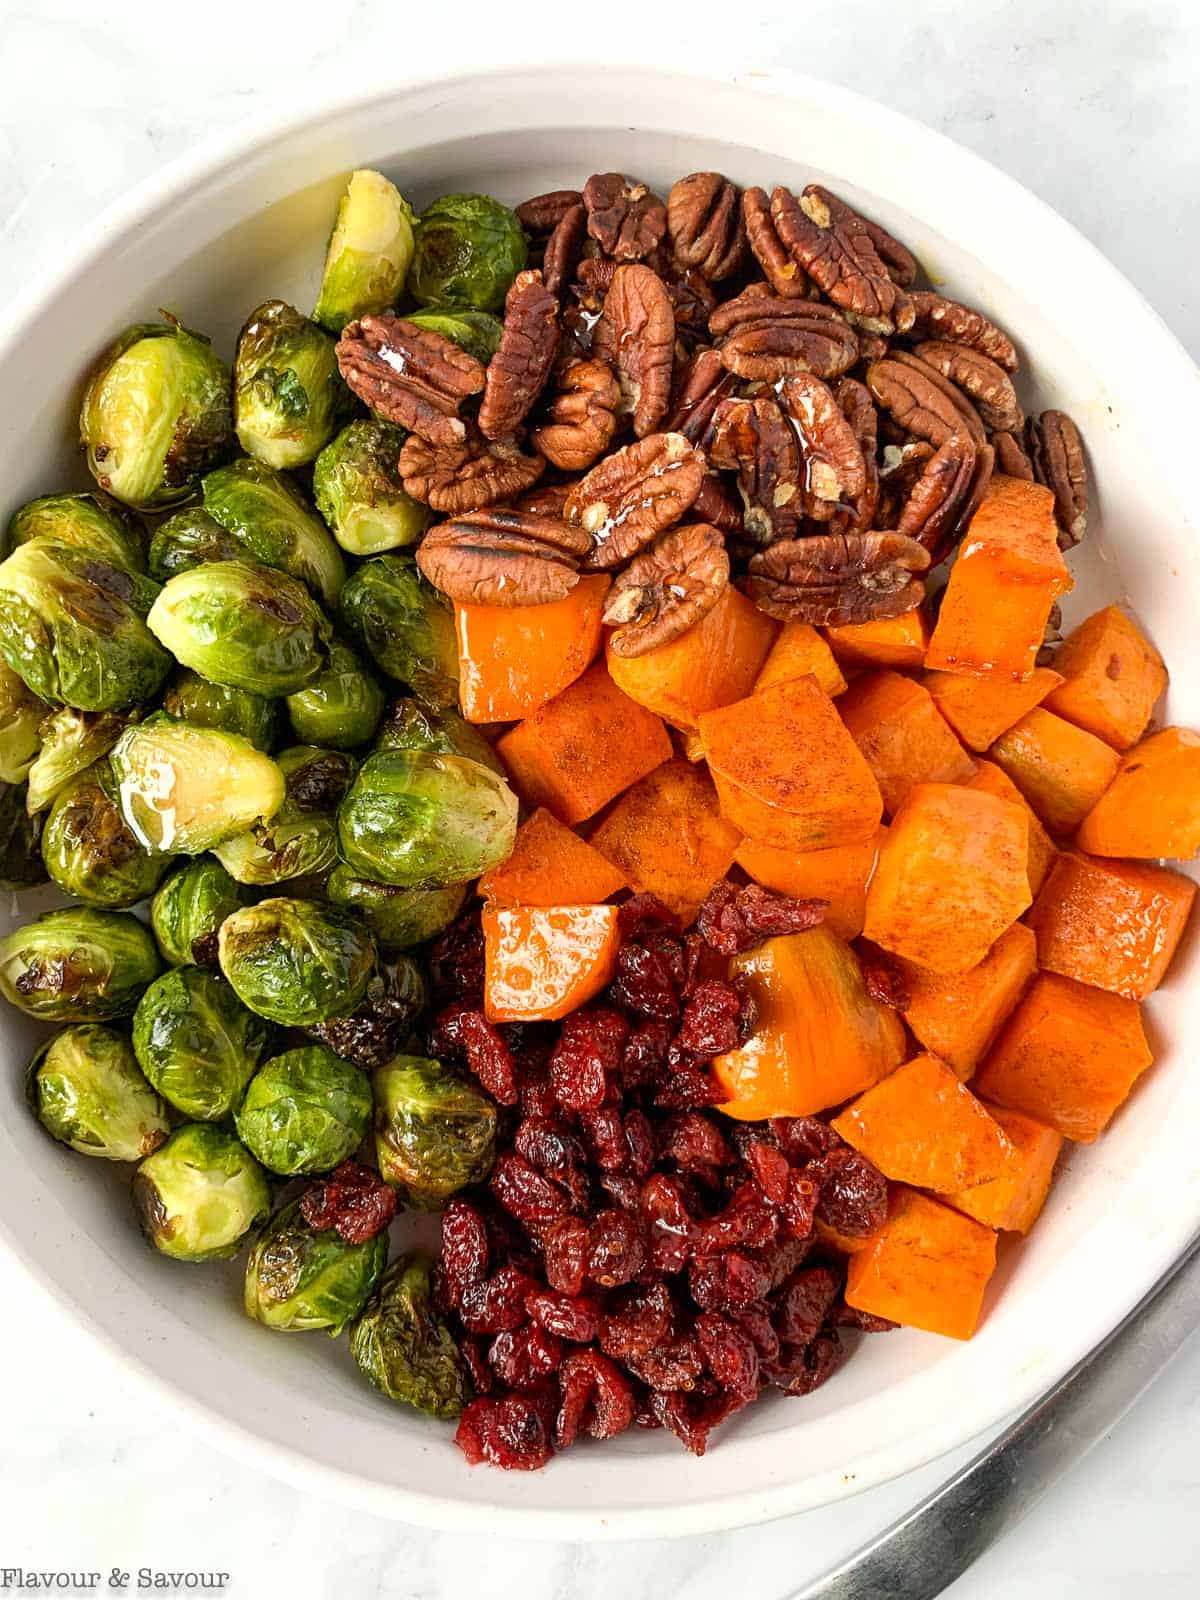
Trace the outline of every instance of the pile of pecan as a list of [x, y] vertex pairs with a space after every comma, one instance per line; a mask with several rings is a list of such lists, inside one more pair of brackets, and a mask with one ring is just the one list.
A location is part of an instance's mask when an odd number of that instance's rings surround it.
[[994, 471], [1041, 481], [1053, 491], [1062, 546], [1078, 543], [1087, 525], [1087, 474], [1078, 429], [1061, 411], [1026, 419], [1012, 382], [1020, 362], [1012, 339], [980, 312], [918, 285], [919, 264], [897, 239], [819, 185], [768, 193], [705, 171], [678, 180], [665, 202], [644, 184], [617, 173], [593, 175], [582, 189], [543, 194], [516, 209], [539, 265], [518, 274], [507, 297], [500, 348], [486, 366], [446, 338], [389, 313], [348, 325], [337, 349], [344, 379], [372, 411], [410, 430], [398, 463], [406, 490], [447, 518], [428, 532], [417, 558], [427, 578], [457, 602], [533, 605], [563, 598], [587, 571], [614, 574], [605, 612], [617, 653], [635, 656], [672, 639], [704, 617], [732, 581], [770, 616], [830, 626], [900, 615], [924, 599], [928, 572], [952, 554]]

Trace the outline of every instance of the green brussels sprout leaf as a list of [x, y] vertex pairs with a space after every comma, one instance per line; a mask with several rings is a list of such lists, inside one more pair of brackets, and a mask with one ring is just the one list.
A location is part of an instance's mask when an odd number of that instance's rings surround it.
[[381, 1175], [404, 1194], [410, 1203], [425, 1209], [439, 1209], [446, 1199], [466, 1185], [483, 1181], [491, 1170], [495, 1152], [496, 1110], [494, 1102], [473, 1084], [431, 1059], [401, 1054], [373, 1074], [375, 1150]]
[[449, 1420], [459, 1416], [473, 1395], [466, 1369], [451, 1332], [439, 1317], [433, 1305], [431, 1263], [427, 1257], [414, 1252], [401, 1257], [388, 1268], [362, 1314], [351, 1326], [350, 1347], [357, 1365], [371, 1384], [389, 1399], [407, 1404], [438, 1419]]
[[145, 573], [147, 556], [145, 532], [135, 515], [109, 496], [95, 493], [47, 495], [29, 502], [14, 514], [8, 526], [8, 544], [11, 549], [36, 538], [45, 538], [84, 550], [132, 573]]
[[146, 1079], [170, 1104], [192, 1120], [220, 1121], [236, 1110], [268, 1044], [269, 1029], [262, 1019], [243, 1007], [220, 975], [196, 966], [179, 966], [166, 971], [147, 988], [134, 1013], [132, 1032], [133, 1049]]
[[324, 448], [314, 464], [313, 487], [315, 503], [340, 546], [354, 555], [368, 556], [414, 543], [434, 520], [434, 513], [405, 491], [396, 463], [405, 437], [404, 429], [377, 418], [352, 421]]
[[323, 330], [282, 300], [269, 300], [252, 312], [239, 336], [233, 370], [234, 422], [239, 441], [248, 454], [276, 469], [289, 469], [312, 461], [332, 437], [350, 399], [340, 375], [333, 340]]
[[435, 200], [418, 218], [414, 254], [407, 281], [408, 292], [421, 306], [465, 306], [488, 312], [498, 312], [516, 275], [526, 264], [528, 244], [514, 212], [483, 194], [452, 193]]
[[361, 1312], [385, 1266], [388, 1246], [385, 1232], [357, 1245], [345, 1242], [332, 1230], [314, 1230], [303, 1220], [297, 1201], [283, 1207], [265, 1226], [253, 1245], [247, 1264], [243, 1303], [248, 1316], [277, 1331], [294, 1332], [325, 1329], [334, 1337]]
[[129, 913], [84, 907], [71, 907], [46, 913], [0, 939], [0, 991], [9, 1002], [36, 1020], [50, 1022], [104, 1021], [133, 1012], [142, 991], [157, 975], [162, 965], [150, 930]]
[[369, 932], [355, 917], [333, 906], [314, 901], [276, 897], [240, 909], [225, 919], [219, 931], [220, 968], [244, 1004], [260, 1015], [286, 1026], [303, 1027], [352, 1012], [363, 998], [375, 966], [375, 944]]
[[52, 1138], [83, 1154], [114, 1161], [136, 1162], [163, 1145], [171, 1130], [165, 1105], [141, 1073], [127, 1038], [110, 1027], [81, 1023], [63, 1029], [36, 1051], [27, 1069], [26, 1088], [28, 1101], [42, 1126]]
[[403, 950], [435, 938], [453, 922], [461, 910], [468, 893], [468, 884], [462, 883], [439, 887], [400, 887], [361, 878], [343, 863], [333, 869], [326, 883], [326, 893], [333, 903], [358, 913], [371, 929], [380, 947], [386, 950]]
[[252, 1079], [234, 1119], [240, 1138], [265, 1168], [284, 1176], [327, 1172], [355, 1153], [369, 1125], [373, 1100], [366, 1075], [320, 1044], [289, 1050], [264, 1063]]
[[369, 741], [376, 729], [385, 704], [384, 692], [376, 679], [348, 646], [335, 641], [330, 647], [327, 665], [306, 687], [287, 698], [287, 711], [296, 736], [305, 743], [337, 750], [355, 749]]
[[217, 932], [224, 919], [244, 903], [243, 891], [218, 860], [206, 855], [182, 863], [162, 883], [151, 904], [151, 926], [163, 957], [172, 966], [195, 965], [208, 968], [217, 965]]
[[340, 203], [329, 243], [314, 319], [332, 333], [339, 333], [348, 322], [365, 315], [385, 310], [395, 304], [403, 291], [413, 251], [413, 212], [394, 185], [378, 172], [362, 168], [352, 173]]
[[132, 1190], [135, 1207], [147, 1238], [160, 1252], [176, 1260], [197, 1262], [228, 1258], [236, 1254], [249, 1234], [266, 1218], [270, 1209], [269, 1185], [261, 1168], [235, 1137], [208, 1123], [190, 1123], [178, 1129], [161, 1148], [143, 1160], [134, 1175]]
[[66, 893], [90, 905], [118, 910], [131, 907], [154, 892], [170, 864], [165, 855], [151, 853], [126, 821], [117, 800], [116, 781], [107, 757], [82, 773], [58, 793], [45, 820], [41, 839], [42, 857], [49, 876]]
[[346, 575], [343, 559], [327, 528], [295, 484], [282, 473], [261, 460], [240, 459], [208, 475], [202, 485], [204, 509], [225, 532], [241, 544], [244, 558], [278, 570], [306, 584], [324, 605], [336, 605]]
[[352, 634], [384, 673], [407, 684], [424, 702], [441, 707], [455, 703], [458, 691], [458, 654], [453, 615], [443, 597], [424, 580], [411, 557], [386, 553], [363, 562], [347, 581], [341, 597], [342, 616]]

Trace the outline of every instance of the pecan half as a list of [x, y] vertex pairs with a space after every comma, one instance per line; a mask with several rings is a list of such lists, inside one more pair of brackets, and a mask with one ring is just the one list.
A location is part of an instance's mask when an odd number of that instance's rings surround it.
[[896, 532], [918, 541], [928, 552], [934, 565], [941, 560], [952, 546], [959, 517], [970, 493], [977, 463], [976, 446], [963, 434], [956, 434], [947, 439], [924, 464], [924, 468], [912, 486], [898, 520]]
[[910, 296], [893, 281], [856, 212], [835, 218], [818, 194], [807, 191], [799, 201], [787, 188], [775, 188], [771, 200], [771, 215], [779, 238], [793, 257], [827, 296], [870, 331], [885, 334], [904, 331], [912, 325], [913, 311]]
[[553, 484], [540, 484], [517, 497], [513, 503], [514, 509], [565, 521], [565, 508], [567, 499], [574, 485], [573, 481]]
[[856, 501], [866, 487], [866, 466], [855, 433], [830, 389], [818, 377], [805, 373], [786, 378], [779, 386], [780, 401], [793, 423], [801, 445], [801, 498], [805, 514], [817, 522], [829, 521], [840, 505]]
[[1065, 549], [1077, 544], [1086, 534], [1088, 507], [1088, 475], [1081, 437], [1074, 422], [1062, 411], [1050, 410], [1031, 420], [1028, 429], [1033, 464], [1038, 481], [1051, 489], [1055, 498], [1055, 514], [1059, 529], [1059, 545]]
[[707, 343], [709, 318], [718, 305], [716, 294], [707, 281], [696, 269], [689, 268], [681, 272], [669, 272], [664, 279], [673, 309], [676, 339], [689, 352], [702, 342]]
[[996, 470], [1004, 475], [1034, 482], [1034, 470], [1022, 438], [1018, 434], [1007, 432], [997, 432], [992, 435], [991, 443], [995, 451]]
[[797, 432], [774, 399], [763, 397], [752, 399], [729, 399], [722, 402], [714, 413], [709, 461], [721, 470], [735, 470], [744, 507], [743, 525], [747, 537], [758, 546], [795, 538], [803, 508], [800, 489], [802, 466]]
[[836, 310], [817, 302], [791, 300], [748, 290], [715, 310], [709, 320], [710, 331], [722, 340], [718, 347], [725, 365], [743, 379], [775, 381], [792, 373], [810, 372], [822, 377], [835, 377], [845, 372], [859, 359], [859, 343], [854, 330]]
[[914, 290], [911, 296], [916, 313], [911, 332], [914, 338], [944, 340], [969, 347], [988, 357], [1009, 373], [1017, 372], [1019, 365], [1019, 358], [1013, 342], [1005, 332], [975, 309], [931, 291]]
[[662, 241], [667, 229], [667, 213], [665, 203], [644, 184], [619, 173], [596, 174], [588, 179], [583, 192], [583, 200], [588, 212], [587, 231], [605, 254], [620, 262], [641, 261], [651, 254]]
[[582, 193], [572, 190], [557, 190], [538, 195], [518, 205], [515, 209], [515, 213], [523, 228], [530, 234], [547, 236], [553, 232], [567, 213], [584, 202]]
[[543, 276], [546, 287], [553, 294], [560, 295], [571, 280], [577, 268], [586, 236], [587, 216], [586, 209], [581, 201], [565, 212], [546, 241], [543, 252]]
[[885, 359], [895, 362], [917, 374], [931, 387], [940, 391], [957, 415], [954, 425], [956, 432], [966, 430], [978, 447], [986, 442], [986, 432], [979, 413], [964, 390], [944, 376], [933, 364], [909, 349], [893, 349]]
[[550, 375], [558, 342], [558, 299], [545, 287], [540, 270], [519, 272], [507, 293], [502, 334], [496, 353], [487, 366], [485, 388], [478, 418], [479, 430], [490, 440], [512, 435], [533, 405]]
[[741, 536], [744, 532], [742, 512], [718, 474], [710, 472], [705, 474], [700, 491], [691, 509], [698, 520], [711, 524], [726, 534]]
[[849, 228], [860, 230], [866, 234], [893, 281], [902, 288], [908, 288], [916, 279], [919, 269], [916, 259], [906, 247], [879, 224], [863, 216], [843, 200], [820, 184], [810, 184], [804, 190], [803, 199], [821, 205], [834, 222], [841, 222]]
[[1002, 368], [989, 357], [967, 346], [940, 340], [928, 340], [915, 345], [915, 353], [969, 397], [985, 427], [991, 431], [1016, 431], [1024, 425], [1024, 417], [1010, 378]]
[[473, 429], [466, 439], [456, 446], [436, 448], [414, 433], [402, 445], [398, 464], [403, 486], [412, 497], [446, 514], [459, 514], [477, 510], [510, 499], [533, 486], [545, 469], [543, 457], [526, 455], [511, 441], [488, 442]]
[[967, 399], [927, 364], [903, 351], [894, 351], [882, 361], [871, 364], [866, 373], [867, 386], [875, 399], [894, 419], [904, 432], [939, 447], [953, 434], [965, 432], [979, 445], [986, 441], [982, 424]]
[[862, 456], [864, 478], [862, 491], [853, 501], [853, 514], [842, 531], [865, 531], [872, 527], [879, 497], [879, 475], [877, 461], [878, 435], [878, 415], [870, 393], [864, 385], [855, 379], [843, 377], [834, 390], [835, 398], [856, 439]]
[[934, 446], [923, 440], [911, 440], [903, 444], [889, 444], [884, 447], [879, 468], [880, 494], [874, 521], [874, 527], [884, 530], [894, 530], [917, 482], [935, 453]]
[[671, 188], [667, 203], [667, 228], [675, 258], [683, 266], [697, 269], [707, 281], [718, 282], [733, 275], [741, 265], [746, 253], [746, 239], [739, 188], [723, 175], [715, 172], [698, 172], [681, 179]]
[[770, 199], [763, 188], [753, 187], [744, 192], [742, 200], [743, 218], [749, 246], [775, 294], [783, 298], [795, 299], [814, 298], [815, 287], [779, 237], [771, 212]]
[[593, 536], [595, 544], [586, 565], [591, 570], [615, 569], [652, 542], [656, 535], [680, 520], [698, 496], [704, 475], [704, 460], [680, 433], [655, 434], [634, 442], [601, 460], [572, 490], [566, 502], [566, 516]]
[[921, 602], [925, 587], [919, 576], [930, 566], [929, 553], [913, 540], [894, 532], [872, 532], [846, 535], [834, 534], [781, 542], [754, 556], [743, 589], [760, 609], [776, 618], [829, 626], [887, 618], [903, 614]]
[[609, 641], [614, 652], [625, 657], [639, 656], [683, 634], [714, 607], [729, 582], [730, 564], [721, 532], [706, 523], [692, 523], [664, 532], [615, 579], [605, 606], [603, 621], [617, 626]]
[[417, 565], [428, 580], [451, 599], [459, 603], [498, 606], [535, 605], [562, 599], [577, 584], [579, 563], [592, 546], [589, 534], [563, 521], [513, 510], [497, 508], [472, 513], [429, 529], [417, 552]]
[[698, 351], [676, 370], [674, 390], [669, 411], [663, 423], [664, 430], [683, 433], [692, 443], [701, 443], [708, 435], [713, 415], [719, 403], [731, 393], [736, 384], [736, 376], [726, 368], [719, 352], [713, 348], [706, 348]]
[[547, 408], [547, 420], [532, 429], [531, 438], [534, 447], [561, 471], [584, 472], [608, 449], [616, 429], [617, 413], [621, 398], [618, 384], [608, 364], [598, 359], [573, 358], [560, 366], [555, 378], [555, 392]]
[[345, 327], [336, 347], [339, 369], [347, 385], [375, 414], [400, 425], [436, 446], [452, 446], [466, 439], [466, 425], [458, 414], [462, 401], [484, 389], [485, 371], [483, 364], [442, 335], [387, 313], [351, 322]]
[[615, 369], [621, 390], [623, 411], [631, 414], [635, 433], [640, 439], [655, 431], [665, 414], [669, 402], [674, 363], [674, 314], [670, 296], [662, 280], [646, 265], [634, 264], [617, 267], [604, 300], [603, 312], [593, 332], [592, 351]]

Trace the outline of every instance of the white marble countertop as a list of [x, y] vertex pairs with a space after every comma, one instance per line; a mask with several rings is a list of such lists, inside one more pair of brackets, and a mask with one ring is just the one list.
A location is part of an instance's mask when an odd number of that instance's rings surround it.
[[[277, 102], [295, 105], [334, 82], [378, 81], [385, 54], [403, 63], [442, 56], [450, 69], [479, 60], [621, 52], [656, 59], [710, 54], [794, 66], [852, 86], [943, 130], [1018, 177], [1077, 224], [1135, 281], [1194, 354], [1200, 354], [1200, 301], [1194, 289], [1200, 217], [1195, 155], [1200, 146], [1200, 32], [1193, 0], [1103, 0], [1083, 11], [1077, 0], [913, 0], [904, 8], [871, 0], [821, 7], [748, 0], [734, 7], [656, 8], [615, 0], [598, 9], [534, 6], [476, 17], [364, 0], [325, 3], [214, 0], [185, 10], [153, 0], [0, 0], [0, 294], [9, 295], [61, 256], [73, 233], [114, 196], [210, 131]], [[486, 1592], [503, 1600], [631, 1600], [782, 1597], [904, 1511], [969, 1451], [827, 1512], [708, 1539], [609, 1546], [537, 1545], [436, 1534], [342, 1509], [278, 1483], [205, 1447], [123, 1376], [33, 1290], [0, 1265], [0, 1438], [0, 1590], [5, 1568], [101, 1570], [219, 1570], [231, 1574], [225, 1593], [249, 1598], [455, 1600], [477, 1593], [486, 1559]], [[1194, 1341], [1141, 1404], [1020, 1528], [951, 1592], [967, 1600], [1124, 1600], [1148, 1580], [1157, 1600], [1194, 1600], [1200, 1541], [1200, 1341]]]

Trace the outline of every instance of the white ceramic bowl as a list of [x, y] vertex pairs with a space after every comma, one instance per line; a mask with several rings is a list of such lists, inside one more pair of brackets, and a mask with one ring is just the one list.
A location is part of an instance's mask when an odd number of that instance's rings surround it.
[[[254, 132], [170, 168], [106, 217], [62, 270], [6, 317], [0, 340], [0, 470], [5, 514], [32, 495], [84, 483], [73, 436], [80, 375], [92, 354], [123, 326], [167, 307], [211, 334], [226, 357], [246, 311], [271, 294], [311, 305], [333, 208], [347, 169], [378, 165], [419, 205], [450, 189], [485, 189], [510, 202], [617, 168], [663, 186], [693, 169], [718, 168], [744, 183], [825, 181], [903, 237], [937, 283], [994, 316], [1023, 347], [1025, 403], [1065, 407], [1083, 427], [1098, 488], [1099, 517], [1073, 564], [1080, 580], [1067, 617], [1126, 593], [1171, 665], [1170, 716], [1200, 723], [1200, 543], [1193, 515], [1196, 370], [1137, 293], [1070, 227], [1019, 186], [943, 138], [852, 94], [812, 80], [770, 72], [726, 79], [590, 64], [411, 83]], [[1148, 1011], [1159, 1060], [1099, 1146], [1071, 1151], [1038, 1227], [1024, 1246], [1005, 1246], [983, 1326], [968, 1345], [906, 1331], [871, 1341], [813, 1398], [759, 1403], [717, 1436], [709, 1457], [696, 1461], [663, 1435], [634, 1433], [606, 1446], [576, 1448], [539, 1475], [467, 1468], [447, 1429], [383, 1402], [360, 1380], [344, 1347], [314, 1336], [287, 1340], [249, 1323], [239, 1309], [234, 1272], [173, 1265], [144, 1247], [130, 1213], [126, 1174], [52, 1146], [22, 1105], [21, 1068], [34, 1032], [6, 1011], [0, 1116], [1, 1232], [13, 1256], [90, 1331], [158, 1388], [166, 1416], [184, 1416], [213, 1440], [287, 1478], [387, 1515], [449, 1527], [580, 1539], [707, 1532], [817, 1506], [926, 1462], [1023, 1405], [1092, 1346], [1149, 1286], [1200, 1220], [1200, 1077], [1187, 1069], [1200, 1024], [1194, 939]]]

